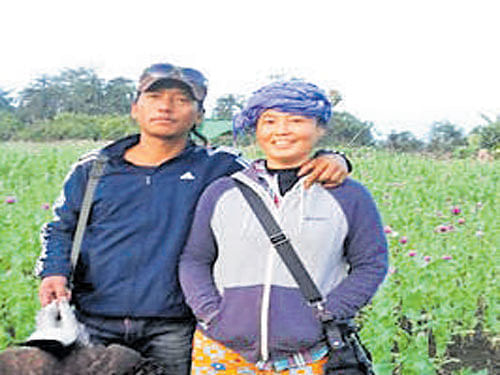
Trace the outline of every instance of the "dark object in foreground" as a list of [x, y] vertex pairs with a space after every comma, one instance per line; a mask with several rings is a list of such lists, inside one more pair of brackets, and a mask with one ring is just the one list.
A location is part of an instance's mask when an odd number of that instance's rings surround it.
[[161, 366], [148, 359], [141, 357], [139, 353], [127, 347], [113, 344], [107, 347], [100, 346], [77, 348], [64, 358], [59, 359], [48, 352], [35, 347], [9, 348], [0, 354], [0, 374], [5, 375], [104, 375], [108, 374], [119, 375], [162, 375], [166, 374]]
[[49, 339], [45, 340], [37, 339], [39, 340], [32, 340], [25, 343], [24, 342], [24, 346], [28, 347], [37, 348], [49, 353], [54, 356], [59, 360], [63, 359], [65, 357], [71, 353], [77, 346], [74, 344], [67, 346], [63, 345], [60, 341], [56, 340]]
[[146, 358], [141, 358], [135, 366], [131, 370], [127, 371], [124, 375], [168, 375], [164, 368], [153, 360]]
[[359, 375], [375, 375], [372, 368], [372, 361], [371, 354], [362, 344], [357, 333], [357, 328], [353, 320], [331, 321], [323, 322], [323, 327], [330, 350], [328, 360], [324, 367], [325, 375], [332, 374]]

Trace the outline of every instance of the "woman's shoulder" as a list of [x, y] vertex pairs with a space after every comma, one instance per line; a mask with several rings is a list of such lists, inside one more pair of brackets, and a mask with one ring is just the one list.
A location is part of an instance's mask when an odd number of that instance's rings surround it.
[[202, 197], [207, 195], [213, 198], [215, 197], [219, 197], [225, 192], [230, 189], [234, 187], [235, 185], [233, 178], [229, 176], [224, 176], [218, 178], [210, 183], [204, 190]]
[[211, 215], [215, 208], [219, 203], [224, 194], [229, 190], [234, 187], [234, 183], [230, 177], [220, 177], [208, 184], [203, 190], [197, 203], [196, 209], [199, 215]]
[[339, 186], [327, 189], [329, 193], [333, 196], [333, 198], [343, 205], [351, 206], [353, 204], [372, 204], [374, 200], [372, 195], [368, 188], [360, 182], [352, 178], [348, 177]]
[[329, 188], [326, 189], [332, 193], [359, 193], [364, 194], [368, 193], [369, 195], [369, 189], [360, 182], [350, 177], [347, 177], [341, 184], [335, 187]]

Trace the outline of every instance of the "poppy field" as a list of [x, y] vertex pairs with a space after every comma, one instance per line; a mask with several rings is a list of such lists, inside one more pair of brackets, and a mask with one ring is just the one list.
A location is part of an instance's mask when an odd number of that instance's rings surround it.
[[[370, 189], [381, 213], [390, 248], [390, 270], [373, 301], [362, 310], [358, 318], [361, 327], [360, 336], [373, 355], [377, 374], [484, 375], [497, 370], [500, 323], [498, 276], [500, 237], [500, 226], [498, 218], [500, 195], [499, 181], [500, 161], [482, 163], [473, 159], [436, 159], [429, 156], [391, 153], [370, 149], [352, 149], [348, 154], [354, 165], [353, 176]], [[86, 151], [99, 147], [96, 142], [50, 144], [0, 143], [0, 350], [23, 341], [33, 330], [35, 313], [39, 308], [37, 293], [38, 281], [34, 275], [34, 266], [40, 250], [40, 227], [52, 217], [51, 209], [70, 166]], [[480, 358], [474, 362], [468, 361], [465, 343], [481, 343]], [[245, 150], [248, 157], [256, 156], [251, 146]]]
[[[445, 369], [456, 368], [459, 374], [486, 374], [498, 365], [499, 299], [498, 276], [500, 237], [499, 211], [500, 193], [498, 188], [499, 162], [482, 164], [474, 160], [435, 160], [427, 157], [359, 151], [353, 153], [357, 171], [355, 175], [372, 191], [382, 216], [390, 249], [390, 267], [388, 276], [370, 306], [363, 310], [361, 335], [373, 353], [378, 373], [424, 374], [451, 373]], [[464, 361], [471, 353], [462, 353], [462, 359], [450, 356], [449, 347], [460, 338], [473, 338], [479, 335], [488, 338], [491, 345], [474, 364], [475, 370], [464, 366]], [[492, 352], [496, 352], [496, 359], [491, 357]]]

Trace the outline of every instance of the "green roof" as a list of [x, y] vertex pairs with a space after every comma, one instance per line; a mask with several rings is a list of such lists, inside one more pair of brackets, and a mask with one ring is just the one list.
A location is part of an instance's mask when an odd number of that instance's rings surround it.
[[198, 127], [198, 131], [210, 140], [215, 138], [223, 134], [232, 132], [232, 121], [228, 120], [215, 120], [207, 119]]

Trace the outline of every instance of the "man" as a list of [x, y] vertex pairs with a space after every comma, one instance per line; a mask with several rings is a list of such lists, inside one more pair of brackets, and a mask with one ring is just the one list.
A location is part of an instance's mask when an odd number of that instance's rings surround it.
[[[190, 373], [191, 344], [195, 323], [192, 313], [185, 303], [179, 284], [177, 272], [179, 256], [189, 231], [196, 202], [204, 188], [218, 177], [231, 174], [243, 168], [243, 162], [233, 153], [196, 146], [189, 135], [202, 120], [204, 99], [207, 91], [206, 80], [202, 74], [194, 69], [177, 67], [169, 64], [155, 64], [144, 71], [139, 80], [137, 97], [131, 108], [131, 116], [139, 124], [140, 134], [122, 139], [102, 149], [99, 153], [109, 158], [96, 190], [89, 220], [83, 240], [78, 264], [74, 273], [74, 289], [70, 292], [67, 287], [67, 281], [72, 271], [70, 265], [70, 249], [90, 169], [97, 154], [90, 154], [75, 165], [66, 179], [61, 196], [55, 206], [55, 218], [42, 229], [43, 248], [39, 263], [39, 275], [43, 277], [38, 294], [43, 307], [55, 299], [71, 299], [76, 308], [77, 318], [87, 326], [93, 343], [120, 343], [162, 363], [169, 372], [177, 375]], [[314, 168], [309, 177], [309, 185], [315, 180], [333, 183], [343, 180], [347, 174], [346, 165], [336, 163], [335, 158], [324, 157], [312, 160], [302, 171], [304, 174]]]

